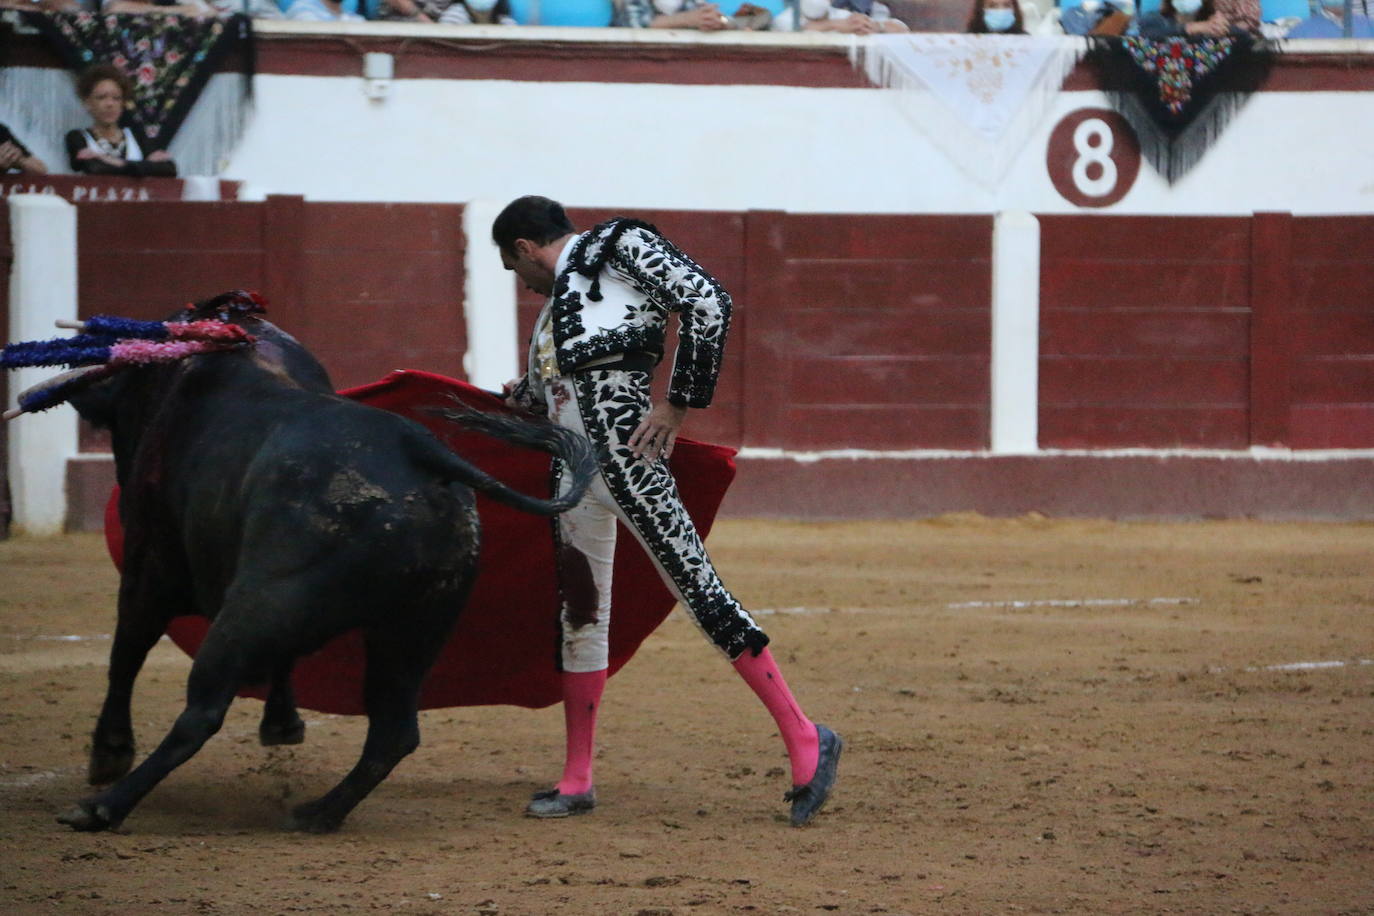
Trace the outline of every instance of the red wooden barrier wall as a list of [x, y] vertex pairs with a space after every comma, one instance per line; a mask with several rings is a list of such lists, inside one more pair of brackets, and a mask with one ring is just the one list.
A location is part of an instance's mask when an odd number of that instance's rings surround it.
[[1041, 272], [1040, 443], [1042, 447], [1120, 447], [1125, 446], [1242, 448], [1249, 445], [1250, 219], [1243, 218], [1073, 216], [1041, 216], [1042, 260]]
[[751, 212], [747, 229], [750, 312], [744, 358], [749, 391], [745, 416], [748, 444], [802, 449], [983, 448], [988, 444], [992, 219], [986, 216], [810, 215]]
[[[1374, 241], [1374, 217], [1299, 217], [1259, 214], [1244, 217], [1043, 216], [1042, 227], [1040, 429], [1042, 447], [1374, 447], [1374, 275], [1367, 252]], [[811, 449], [984, 448], [988, 445], [991, 217], [617, 211], [653, 221], [723, 282], [738, 304], [716, 404], [691, 416], [688, 434], [729, 444]], [[296, 197], [274, 197], [263, 203], [101, 202], [78, 209], [80, 311], [156, 318], [186, 301], [237, 286], [260, 288], [272, 301], [272, 318], [313, 347], [341, 387], [375, 379], [396, 367], [425, 368], [461, 377], [464, 348], [462, 207], [456, 205], [308, 203]], [[526, 339], [541, 302], [525, 290], [518, 297], [521, 336]], [[574, 221], [588, 227], [613, 211], [574, 210]], [[7, 256], [8, 220], [0, 230], [0, 260]], [[87, 435], [86, 448], [107, 447]]]
[[1374, 217], [1295, 217], [1282, 213], [1260, 213], [1251, 218], [1074, 216], [1042, 216], [1040, 439], [1041, 447], [1184, 447], [1243, 448], [1253, 445], [1304, 448], [1366, 448], [1374, 446], [1374, 271], [1369, 251], [1374, 239]]
[[144, 318], [163, 317], [183, 303], [237, 287], [258, 289], [269, 299], [271, 319], [308, 343], [329, 369], [336, 385], [345, 387], [374, 380], [395, 367], [420, 367], [462, 378], [462, 356], [467, 346], [462, 312], [463, 248], [460, 205], [308, 203], [297, 197], [274, 197], [263, 203], [108, 203], [78, 208], [79, 292], [81, 315], [108, 313]]
[[[1293, 297], [1287, 327], [1292, 346], [1290, 415], [1287, 440], [1294, 448], [1366, 448], [1374, 446], [1374, 216], [1299, 218], [1291, 219], [1291, 276], [1286, 285]], [[1273, 215], [1272, 219], [1287, 220], [1286, 215]]]

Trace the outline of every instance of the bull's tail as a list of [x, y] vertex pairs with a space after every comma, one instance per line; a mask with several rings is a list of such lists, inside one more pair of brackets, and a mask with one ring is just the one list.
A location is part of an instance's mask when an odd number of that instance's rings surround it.
[[513, 416], [464, 409], [434, 409], [437, 414], [466, 427], [517, 446], [543, 451], [561, 459], [566, 465], [565, 477], [570, 485], [564, 494], [550, 499], [537, 498], [515, 490], [470, 463], [456, 453], [448, 452], [440, 471], [451, 479], [459, 481], [505, 504], [530, 513], [550, 516], [566, 511], [579, 503], [597, 471], [597, 459], [592, 445], [584, 436], [547, 421], [523, 419]]

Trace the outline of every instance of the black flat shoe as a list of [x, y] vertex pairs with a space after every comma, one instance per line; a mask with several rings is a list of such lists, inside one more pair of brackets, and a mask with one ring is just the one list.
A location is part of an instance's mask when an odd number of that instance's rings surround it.
[[525, 811], [526, 816], [541, 818], [558, 818], [590, 812], [596, 805], [595, 788], [580, 794], [562, 794], [555, 788], [535, 793]]
[[843, 741], [838, 735], [824, 725], [816, 724], [819, 743], [819, 756], [816, 770], [811, 781], [802, 786], [797, 786], [785, 793], [784, 800], [791, 803], [791, 825], [800, 828], [810, 822], [828, 800], [835, 783], [839, 758], [843, 749]]

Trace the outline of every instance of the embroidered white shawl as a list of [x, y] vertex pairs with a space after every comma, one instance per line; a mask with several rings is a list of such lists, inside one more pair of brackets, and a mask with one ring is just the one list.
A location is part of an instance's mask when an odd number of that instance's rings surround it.
[[995, 185], [1039, 125], [1067, 76], [1087, 48], [1083, 38], [933, 33], [880, 35], [856, 43], [851, 56], [875, 85], [895, 90], [892, 97], [904, 115], [957, 165], [986, 188]]

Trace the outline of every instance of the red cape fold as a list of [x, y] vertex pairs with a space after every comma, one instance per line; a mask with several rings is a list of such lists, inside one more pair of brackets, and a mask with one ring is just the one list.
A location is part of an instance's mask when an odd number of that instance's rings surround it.
[[[483, 540], [479, 574], [469, 602], [423, 687], [420, 708], [502, 704], [539, 708], [559, 702], [557, 596], [550, 520], [512, 509], [478, 494]], [[514, 447], [423, 412], [426, 407], [451, 406], [453, 397], [479, 411], [507, 411], [498, 397], [463, 382], [416, 370], [397, 370], [378, 382], [339, 392], [348, 398], [406, 416], [424, 425], [453, 450], [517, 490], [542, 497], [549, 495], [549, 460], [546, 454]], [[616, 548], [609, 670], [614, 675], [669, 613], [675, 602], [635, 539], [621, 529]], [[361, 633], [352, 630], [298, 661], [293, 680], [297, 702], [303, 708], [338, 714], [363, 714], [362, 687], [365, 663]], [[670, 463], [686, 507], [704, 538], [735, 472], [734, 449], [679, 438]], [[167, 633], [180, 648], [193, 657], [211, 623], [205, 617], [185, 616], [173, 619]], [[123, 540], [116, 489], [107, 507], [105, 530], [111, 557], [121, 567]], [[242, 690], [240, 695], [264, 698], [265, 686]]]

